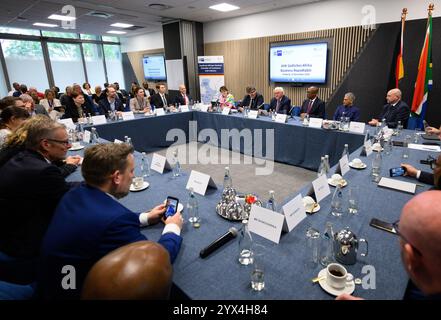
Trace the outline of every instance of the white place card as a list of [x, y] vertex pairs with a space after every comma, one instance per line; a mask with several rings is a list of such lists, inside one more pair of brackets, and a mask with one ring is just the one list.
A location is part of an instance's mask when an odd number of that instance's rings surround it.
[[249, 231], [259, 235], [269, 240], [278, 244], [279, 243], [282, 229], [285, 218], [285, 216], [281, 214], [265, 208], [259, 207], [261, 206], [252, 205], [248, 221], [248, 225]]
[[403, 191], [409, 193], [414, 194], [416, 189], [416, 184], [403, 181], [384, 177], [382, 177], [378, 184], [379, 187], [383, 187], [393, 189], [400, 191]]
[[349, 131], [351, 132], [363, 134], [365, 129], [365, 123], [361, 122], [350, 121]]
[[91, 132], [87, 130], [85, 130], [83, 134], [83, 142], [88, 143], [90, 143], [91, 137]]
[[117, 144], [121, 144], [124, 142], [118, 139], [114, 139], [114, 143]]
[[209, 186], [213, 188], [217, 189], [217, 187], [213, 180], [209, 175], [193, 170], [192, 169], [189, 179], [187, 183], [186, 188], [188, 190], [193, 187], [193, 191], [203, 196], [205, 195], [206, 191]]
[[163, 108], [155, 108], [155, 109], [154, 111], [157, 116], [164, 115], [165, 115], [165, 112]]
[[285, 114], [277, 114], [275, 120], [275, 122], [282, 123], [286, 123], [287, 119], [287, 115]]
[[211, 106], [206, 104], [201, 104], [203, 105], [200, 105], [200, 111], [205, 112], [207, 112], [209, 107]]
[[341, 175], [344, 176], [350, 170], [349, 166], [349, 162], [348, 157], [349, 156], [345, 155], [339, 160], [340, 169], [341, 171]]
[[135, 119], [134, 113], [131, 111], [127, 111], [129, 112], [122, 112], [122, 116], [123, 120], [131, 120]]
[[372, 144], [371, 140], [366, 140], [368, 141], [365, 141], [364, 145], [366, 153], [366, 156], [370, 156], [370, 153], [371, 155], [373, 151], [372, 148]]
[[231, 110], [231, 108], [225, 107], [222, 109], [222, 114], [225, 115], [229, 115], [229, 114]]
[[106, 117], [103, 115], [97, 115], [99, 116], [94, 116], [90, 117], [92, 118], [93, 125], [95, 125], [106, 124], [107, 122]]
[[310, 118], [309, 121], [309, 127], [316, 128], [320, 128], [322, 127], [323, 119], [319, 118]]
[[439, 152], [441, 151], [440, 146], [430, 145], [412, 144], [408, 144], [408, 148], [411, 149], [424, 151]]
[[283, 213], [285, 216], [284, 231], [289, 232], [293, 230], [301, 221], [307, 217], [301, 194], [300, 194], [283, 206]]
[[65, 119], [59, 119], [58, 122], [66, 126], [67, 129], [70, 130], [68, 129], [74, 130], [76, 129], [76, 125], [73, 122], [72, 118], [69, 118]]
[[315, 195], [316, 201], [318, 203], [330, 194], [330, 189], [328, 183], [327, 178], [325, 174], [323, 174], [315, 180], [312, 183]]
[[186, 112], [190, 111], [189, 108], [189, 106], [187, 105], [181, 105], [181, 112]]
[[248, 118], [255, 119], [257, 119], [258, 115], [258, 110], [250, 110], [248, 114]]
[[171, 167], [167, 160], [165, 156], [162, 156], [156, 153], [154, 153], [152, 159], [151, 165], [151, 169], [161, 174], [163, 174], [164, 170], [167, 169], [167, 170], [171, 169]]

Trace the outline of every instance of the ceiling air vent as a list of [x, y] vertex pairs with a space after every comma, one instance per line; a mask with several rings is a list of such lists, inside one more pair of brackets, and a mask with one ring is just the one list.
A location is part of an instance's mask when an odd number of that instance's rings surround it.
[[172, 8], [172, 6], [167, 5], [163, 4], [154, 3], [146, 5], [150, 8], [150, 9], [162, 11], [165, 10]]
[[93, 11], [86, 14], [89, 16], [100, 18], [104, 18], [106, 19], [112, 17], [113, 15], [108, 13], [96, 11]]

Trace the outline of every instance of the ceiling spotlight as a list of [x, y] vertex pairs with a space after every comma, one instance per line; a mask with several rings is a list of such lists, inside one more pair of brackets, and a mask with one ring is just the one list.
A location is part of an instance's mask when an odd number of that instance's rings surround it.
[[129, 28], [135, 26], [132, 24], [119, 23], [116, 23], [109, 25], [113, 27], [124, 28]]
[[223, 12], [227, 12], [235, 10], [240, 9], [240, 7], [226, 3], [223, 3], [215, 5], [208, 7], [211, 9]]
[[112, 34], [124, 34], [128, 33], [124, 31], [110, 30], [111, 31], [107, 31], [107, 33]]

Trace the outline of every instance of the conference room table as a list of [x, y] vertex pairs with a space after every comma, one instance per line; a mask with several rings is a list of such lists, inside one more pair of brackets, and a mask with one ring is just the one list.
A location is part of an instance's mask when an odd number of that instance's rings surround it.
[[[324, 232], [326, 222], [332, 222], [335, 233], [347, 226], [359, 237], [366, 239], [369, 245], [369, 254], [365, 257], [358, 256], [357, 263], [346, 267], [356, 278], [363, 278], [362, 270], [364, 266], [374, 266], [375, 275], [370, 274], [371, 289], [365, 289], [360, 285], [355, 286], [354, 295], [369, 299], [402, 299], [408, 280], [400, 258], [399, 240], [397, 236], [368, 226], [372, 217], [391, 222], [398, 220], [403, 206], [414, 195], [380, 187], [371, 179], [371, 162], [376, 153], [366, 157], [359, 157], [361, 147], [352, 153], [349, 158], [360, 158], [368, 167], [363, 170], [351, 169], [344, 177], [349, 183], [343, 190], [343, 195], [347, 196], [348, 189], [353, 185], [359, 186], [360, 196], [359, 212], [355, 215], [346, 213], [339, 218], [330, 215], [333, 186], [330, 194], [320, 202], [321, 210], [314, 214], [309, 215], [290, 232], [282, 234], [279, 245], [252, 233], [254, 243], [262, 245], [264, 249], [265, 279], [265, 287], [261, 292], [252, 291], [250, 283], [251, 266], [244, 266], [238, 263], [238, 238], [234, 239], [204, 259], [199, 257], [200, 250], [222, 235], [231, 227], [241, 228], [241, 223], [227, 220], [217, 214], [215, 208], [222, 195], [222, 188], [214, 189], [209, 188], [205, 196], [197, 195], [201, 220], [201, 228], [194, 228], [188, 221], [187, 213], [184, 208], [183, 216], [186, 222], [181, 233], [184, 240], [179, 254], [174, 264], [173, 282], [191, 299], [237, 300], [286, 299], [334, 299], [317, 284], [310, 280], [317, 276], [323, 265], [311, 263], [312, 254], [307, 244], [306, 231], [310, 226]], [[182, 172], [181, 176], [174, 178], [171, 172], [160, 174], [153, 171], [146, 179], [150, 185], [146, 190], [131, 193], [119, 201], [134, 212], [142, 212], [157, 205], [169, 196], [177, 197], [185, 206], [189, 196], [186, 186], [190, 172]], [[387, 176], [390, 168], [399, 166], [402, 161], [402, 147], [394, 147], [390, 155], [384, 155], [381, 170], [382, 176]], [[405, 161], [425, 171], [431, 171], [428, 166], [419, 164], [419, 160], [426, 159], [428, 155], [437, 156], [435, 152], [409, 150], [409, 158]], [[141, 230], [152, 241], [158, 240], [164, 226], [160, 223]], [[69, 181], [83, 180], [78, 169], [74, 174], [68, 177]], [[431, 186], [418, 183], [417, 194], [429, 189]], [[281, 206], [299, 194], [293, 191], [293, 195], [282, 201]], [[253, 192], [251, 182], [249, 190], [237, 190], [239, 194]], [[299, 192], [304, 196], [310, 188], [310, 183]], [[202, 166], [199, 171], [209, 174], [209, 168]], [[135, 155], [138, 165], [141, 154], [136, 151]], [[412, 181], [409, 177], [398, 177], [399, 180]], [[139, 164], [134, 173], [140, 175]], [[77, 151], [69, 154], [82, 153]], [[332, 167], [330, 174], [335, 171]], [[400, 140], [400, 136], [393, 139]]]

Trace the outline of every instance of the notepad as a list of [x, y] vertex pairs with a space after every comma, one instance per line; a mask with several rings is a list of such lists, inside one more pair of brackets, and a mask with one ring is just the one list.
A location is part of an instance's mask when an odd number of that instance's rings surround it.
[[383, 187], [392, 189], [409, 193], [414, 194], [416, 189], [416, 184], [394, 179], [383, 177], [382, 177], [378, 184], [379, 187]]
[[408, 148], [411, 149], [426, 151], [439, 152], [441, 151], [441, 150], [440, 146], [429, 145], [413, 144], [408, 144]]

